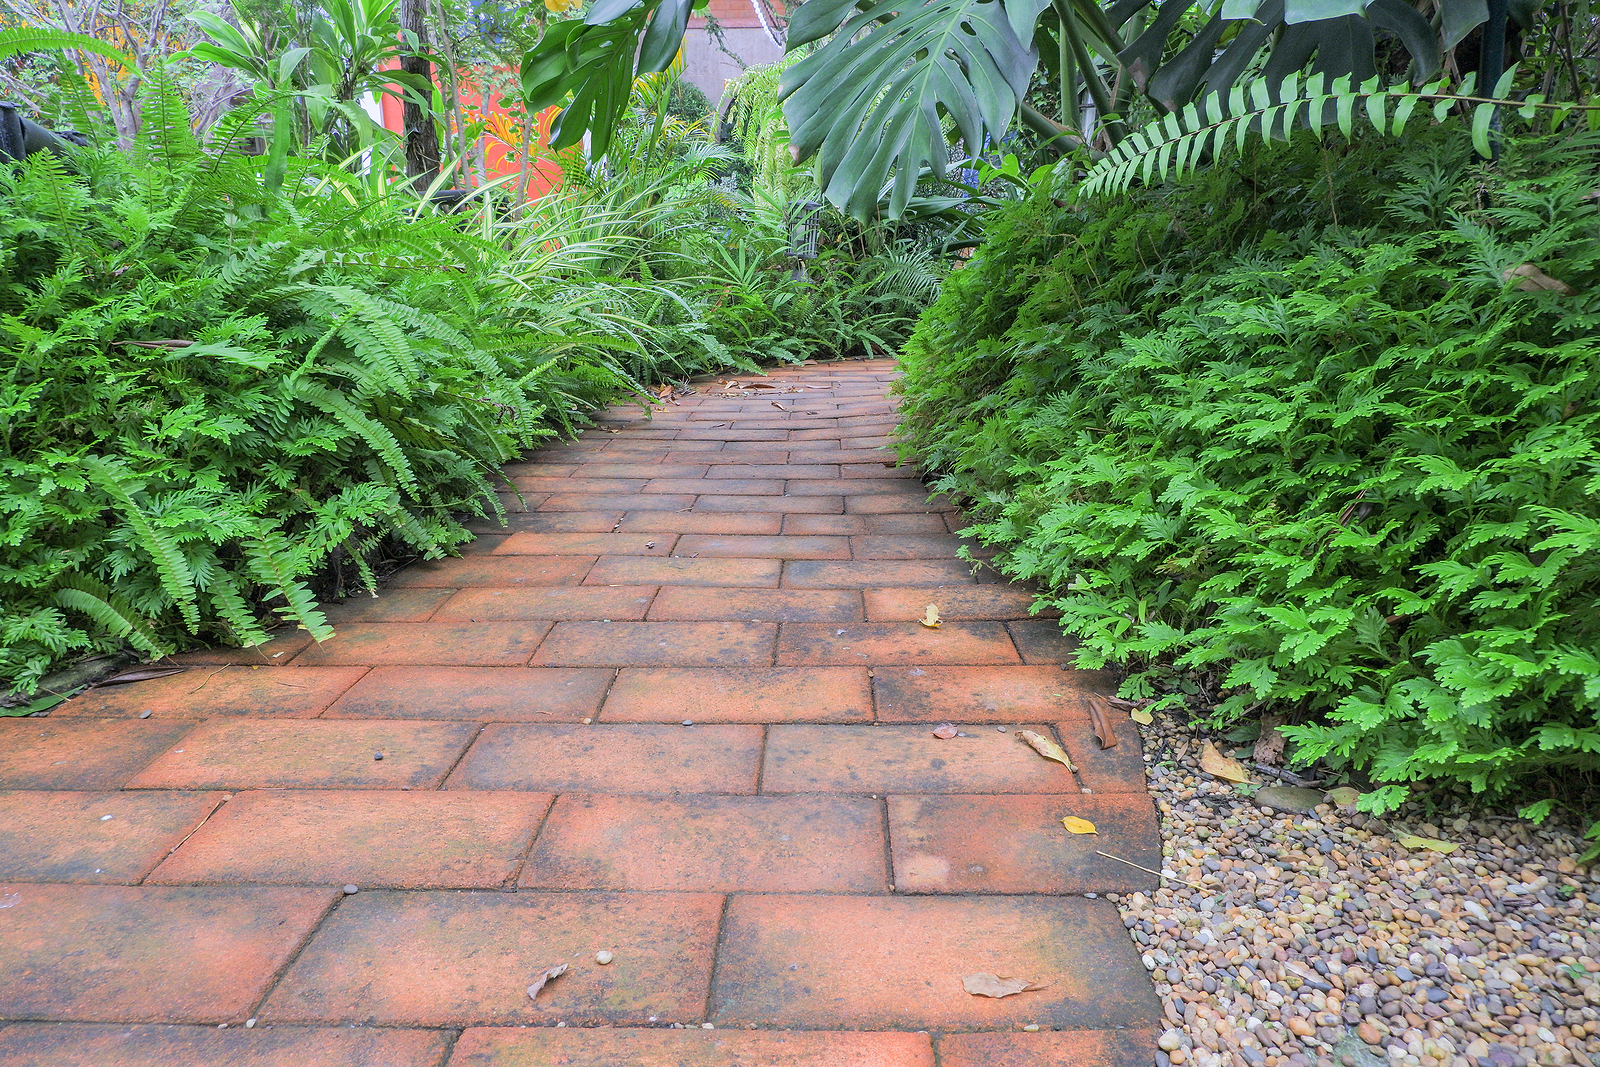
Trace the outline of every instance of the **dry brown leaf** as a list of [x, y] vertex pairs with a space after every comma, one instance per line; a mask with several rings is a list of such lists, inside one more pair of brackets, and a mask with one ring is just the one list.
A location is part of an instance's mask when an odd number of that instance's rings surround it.
[[941, 622], [936, 605], [929, 604], [926, 609], [925, 616], [918, 621], [926, 628], [935, 629], [939, 628]]
[[1549, 276], [1531, 263], [1523, 263], [1506, 271], [1504, 277], [1508, 280], [1514, 276], [1523, 279], [1515, 286], [1520, 291], [1553, 291], [1567, 296], [1574, 295], [1576, 289], [1562, 281]]
[[548, 982], [562, 975], [567, 971], [568, 965], [564, 963], [547, 968], [536, 976], [526, 990], [530, 998], [536, 999], [538, 994]]
[[1221, 754], [1211, 742], [1206, 742], [1201, 751], [1200, 765], [1202, 770], [1215, 777], [1236, 783], [1244, 783], [1249, 781], [1249, 776], [1243, 765], [1237, 761]]
[[1105, 708], [1099, 700], [1090, 700], [1089, 709], [1092, 731], [1102, 750], [1110, 749], [1116, 746], [1118, 742]]
[[959, 732], [958, 728], [951, 724], [942, 724], [932, 731], [934, 737], [944, 740], [955, 738]]
[[1456, 843], [1437, 839], [1420, 837], [1416, 835], [1402, 833], [1395, 836], [1396, 842], [1407, 849], [1424, 849], [1444, 854], [1456, 851], [1460, 846]]
[[1136, 706], [1129, 713], [1129, 717], [1135, 722], [1141, 725], [1151, 725], [1153, 722], [1153, 715], [1147, 707], [1140, 706]]
[[1137, 702], [1120, 697], [1112, 696], [1104, 699], [1113, 706], [1127, 710], [1133, 709], [1139, 706]]
[[1075, 816], [1066, 816], [1061, 820], [1065, 828], [1071, 833], [1081, 835], [1098, 833], [1097, 829], [1092, 822]]
[[187, 668], [180, 666], [164, 666], [162, 667], [142, 667], [120, 673], [114, 676], [95, 683], [95, 687], [101, 687], [121, 685], [143, 680], [150, 680], [184, 672]]
[[1286, 740], [1278, 728], [1285, 722], [1284, 716], [1268, 714], [1261, 717], [1261, 731], [1253, 750], [1253, 757], [1256, 762], [1273, 766], [1281, 765]]
[[777, 389], [781, 387], [777, 383], [756, 381], [745, 384], [745, 389]]
[[1054, 741], [1030, 730], [1020, 730], [1015, 732], [1015, 736], [1026, 743], [1042, 756], [1062, 764], [1070, 771], [1076, 771], [1077, 769], [1065, 751]]
[[657, 398], [663, 401], [670, 400], [673, 395], [673, 389], [670, 383], [663, 383], [657, 391]]
[[1037, 983], [1027, 979], [994, 975], [986, 973], [979, 973], [965, 976], [961, 979], [964, 990], [973, 995], [995, 998], [1001, 998], [1023, 992], [1044, 988], [1049, 983]]

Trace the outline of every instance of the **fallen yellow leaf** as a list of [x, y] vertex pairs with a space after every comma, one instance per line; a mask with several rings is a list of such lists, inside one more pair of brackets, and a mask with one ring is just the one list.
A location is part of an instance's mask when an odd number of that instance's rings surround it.
[[1026, 743], [1042, 756], [1062, 764], [1074, 773], [1077, 769], [1065, 751], [1052, 740], [1033, 731], [1025, 730], [1019, 730], [1013, 735]]
[[1146, 707], [1136, 707], [1129, 712], [1131, 720], [1142, 725], [1151, 725], [1153, 722], [1153, 715]]
[[1068, 816], [1061, 820], [1065, 828], [1073, 834], [1098, 834], [1097, 828], [1092, 822], [1078, 817]]
[[1359, 791], [1351, 787], [1337, 787], [1328, 791], [1328, 799], [1337, 805], [1344, 807], [1353, 807], [1358, 801], [1361, 795]]
[[935, 629], [939, 627], [941, 622], [936, 605], [929, 604], [926, 609], [925, 616], [918, 621], [925, 627]]
[[1044, 988], [1045, 983], [1036, 983], [1027, 979], [1000, 976], [984, 973], [963, 976], [962, 981], [963, 988], [971, 995], [1000, 998], [1023, 992]]
[[1424, 849], [1444, 854], [1454, 852], [1460, 847], [1457, 843], [1431, 838], [1425, 838], [1415, 835], [1402, 833], [1396, 835], [1395, 841], [1404, 847], [1410, 849]]
[[1210, 741], [1202, 747], [1200, 763], [1202, 770], [1211, 775], [1235, 783], [1244, 783], [1249, 781], [1248, 771], [1238, 761], [1222, 755]]

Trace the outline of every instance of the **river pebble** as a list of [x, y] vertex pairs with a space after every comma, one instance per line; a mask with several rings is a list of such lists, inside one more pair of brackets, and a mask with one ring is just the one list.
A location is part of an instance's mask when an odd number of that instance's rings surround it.
[[[1255, 789], [1215, 780], [1198, 769], [1202, 736], [1174, 716], [1160, 716], [1142, 728], [1149, 786], [1162, 820], [1164, 879], [1156, 892], [1114, 895], [1161, 996], [1166, 1020], [1157, 1042], [1166, 1063], [1212, 1067], [1600, 1067], [1600, 885], [1576, 859], [1584, 844], [1570, 828], [1535, 825], [1514, 817], [1411, 806], [1380, 820], [1328, 802], [1300, 812], [1259, 804]], [[1455, 842], [1455, 852], [1410, 851], [1396, 841], [1399, 833]]]

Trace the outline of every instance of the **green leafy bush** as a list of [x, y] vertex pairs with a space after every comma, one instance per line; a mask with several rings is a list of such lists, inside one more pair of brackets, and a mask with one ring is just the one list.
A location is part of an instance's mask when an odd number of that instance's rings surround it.
[[[1469, 166], [1464, 136], [1448, 129], [1397, 145], [1320, 146], [1308, 136], [1291, 148], [1247, 151], [1238, 164], [1114, 200], [1060, 208], [1041, 193], [996, 224], [990, 247], [951, 280], [906, 350], [906, 413], [914, 448], [943, 473], [938, 487], [970, 497], [1010, 574], [1039, 580], [1079, 645], [1079, 666], [1124, 665], [1126, 696], [1206, 697], [1220, 721], [1263, 707], [1293, 712], [1297, 757], [1360, 766], [1385, 785], [1368, 802], [1380, 809], [1399, 803], [1409, 781], [1441, 778], [1500, 793], [1535, 776], [1600, 770], [1600, 340], [1600, 217], [1592, 195], [1600, 142], [1590, 137], [1513, 146], [1496, 169]], [[1523, 263], [1577, 291], [1518, 290]]]
[[0, 344], [8, 355], [0, 387], [0, 679], [27, 692], [51, 665], [70, 654], [127, 643], [155, 655], [197, 637], [246, 644], [263, 638], [263, 607], [322, 636], [330, 632], [304, 579], [338, 556], [372, 582], [365, 557], [384, 538], [434, 557], [470, 538], [456, 514], [490, 514], [498, 506], [489, 480], [497, 464], [543, 433], [539, 358], [481, 333], [483, 247], [442, 219], [404, 219], [399, 205], [364, 200], [313, 171], [300, 175], [295, 197], [267, 197], [247, 159], [203, 154], [183, 138], [129, 157], [113, 151], [80, 151], [73, 173], [47, 154], [0, 174]]

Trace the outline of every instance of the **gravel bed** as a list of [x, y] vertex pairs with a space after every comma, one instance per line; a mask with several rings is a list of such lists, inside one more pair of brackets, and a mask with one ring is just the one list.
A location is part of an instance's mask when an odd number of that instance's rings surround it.
[[[1382, 821], [1324, 802], [1303, 813], [1268, 809], [1251, 790], [1211, 778], [1198, 769], [1202, 738], [1172, 716], [1142, 728], [1148, 779], [1162, 822], [1164, 881], [1157, 892], [1113, 896], [1163, 999], [1169, 1028], [1161, 1035], [1156, 1067], [1376, 1067], [1381, 1064], [1461, 1067], [1571, 1064], [1600, 1067], [1600, 886], [1574, 859], [1583, 847], [1575, 833], [1511, 818], [1412, 807]], [[1461, 846], [1451, 854], [1401, 847], [1395, 833], [1447, 839]]]

